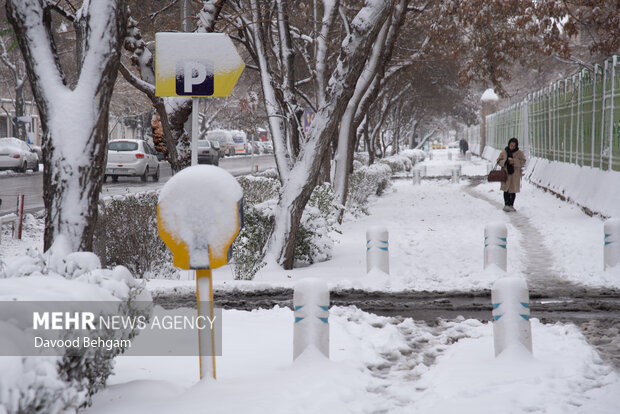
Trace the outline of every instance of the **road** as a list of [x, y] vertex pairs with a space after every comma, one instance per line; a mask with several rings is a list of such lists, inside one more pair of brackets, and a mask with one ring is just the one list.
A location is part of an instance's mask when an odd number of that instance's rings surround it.
[[[0, 198], [2, 202], [0, 209], [0, 215], [15, 212], [18, 193], [25, 195], [24, 203], [26, 212], [33, 213], [43, 209], [43, 176], [42, 172], [33, 173], [29, 172], [24, 174], [12, 173], [0, 175]], [[161, 173], [159, 182], [153, 182], [149, 179], [146, 183], [141, 182], [139, 177], [120, 177], [118, 183], [112, 183], [110, 179], [103, 185], [102, 196], [110, 196], [156, 189], [160, 188], [172, 175], [170, 165], [166, 162], [160, 162], [160, 169]], [[247, 174], [253, 171], [263, 171], [276, 166], [274, 156], [269, 154], [262, 155], [226, 157], [220, 160], [220, 166], [236, 176]]]

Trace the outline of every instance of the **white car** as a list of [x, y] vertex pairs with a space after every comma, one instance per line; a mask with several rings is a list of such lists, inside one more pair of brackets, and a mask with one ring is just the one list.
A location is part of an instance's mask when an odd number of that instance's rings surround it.
[[160, 169], [156, 151], [150, 144], [145, 141], [136, 139], [120, 139], [111, 141], [108, 145], [107, 162], [104, 179], [104, 183], [110, 176], [114, 182], [117, 182], [119, 176], [140, 177], [143, 182], [147, 181], [148, 176], [152, 176], [154, 181], [159, 181]]
[[31, 169], [34, 171], [39, 171], [39, 159], [36, 151], [25, 142], [17, 138], [11, 137], [0, 138], [0, 170], [5, 169], [12, 169], [19, 172], [26, 172], [27, 169]]

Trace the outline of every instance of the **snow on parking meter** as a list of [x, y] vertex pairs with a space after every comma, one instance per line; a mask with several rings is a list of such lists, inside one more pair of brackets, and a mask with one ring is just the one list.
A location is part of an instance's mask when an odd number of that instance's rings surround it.
[[[211, 270], [227, 264], [229, 250], [242, 225], [242, 189], [234, 177], [226, 171], [218, 167], [205, 165], [197, 165], [185, 169], [175, 175], [165, 184], [160, 193], [157, 207], [159, 235], [173, 254], [173, 264], [182, 269], [196, 269], [198, 315], [213, 320], [213, 300]], [[208, 375], [215, 377], [214, 331], [210, 331], [211, 337], [201, 337], [208, 334], [199, 329], [200, 373], [201, 378]], [[209, 301], [210, 305], [201, 307], [201, 293], [205, 301]]]

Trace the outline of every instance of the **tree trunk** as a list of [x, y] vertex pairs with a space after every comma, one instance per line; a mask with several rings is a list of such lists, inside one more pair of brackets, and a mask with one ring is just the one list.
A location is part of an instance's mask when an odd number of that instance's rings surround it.
[[[104, 174], [108, 128], [108, 109], [118, 70], [120, 51], [125, 34], [127, 15], [126, 0], [101, 0], [86, 4], [88, 9], [79, 12], [96, 14], [96, 19], [90, 18], [88, 38], [84, 43], [89, 46], [84, 52], [84, 64], [75, 91], [65, 87], [64, 74], [58, 62], [58, 57], [51, 32], [50, 5], [33, 0], [8, 0], [6, 4], [8, 18], [15, 31], [26, 66], [39, 111], [44, 135], [44, 203], [47, 210], [43, 248], [47, 250], [58, 237], [64, 237], [73, 251], [91, 251], [94, 227], [97, 219], [99, 197]], [[50, 61], [51, 65], [45, 65], [41, 63]]]
[[294, 262], [294, 253], [296, 242], [296, 235], [304, 209], [316, 183], [320, 171], [321, 159], [337, 129], [340, 120], [353, 93], [357, 82], [364, 68], [364, 63], [382, 25], [391, 12], [392, 2], [380, 2], [368, 1], [351, 23], [351, 33], [343, 42], [335, 71], [328, 83], [329, 87], [326, 96], [326, 104], [320, 108], [310, 129], [308, 141], [304, 146], [297, 161], [283, 185], [282, 192], [276, 211], [275, 226], [267, 246], [267, 260], [275, 259], [286, 269], [292, 269]]
[[[24, 88], [25, 83], [22, 79], [22, 81], [18, 81], [18, 84], [15, 89], [15, 116], [18, 118], [25, 116], [25, 111]], [[17, 138], [23, 141], [27, 141], [26, 124], [18, 120], [16, 124], [17, 134]]]

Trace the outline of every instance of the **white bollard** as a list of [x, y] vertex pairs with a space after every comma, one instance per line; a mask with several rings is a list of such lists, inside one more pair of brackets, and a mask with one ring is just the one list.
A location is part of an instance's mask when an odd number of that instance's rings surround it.
[[413, 179], [413, 184], [415, 185], [419, 185], [421, 182], [421, 173], [419, 169], [415, 169], [412, 171]]
[[532, 354], [532, 342], [530, 318], [529, 295], [527, 284], [523, 278], [515, 277], [505, 277], [497, 280], [494, 284], [492, 290], [492, 307], [495, 356], [501, 354], [506, 348], [520, 343]]
[[308, 278], [300, 281], [295, 284], [293, 301], [295, 321], [294, 324], [294, 360], [303, 353], [308, 346], [313, 345], [329, 359], [329, 307], [330, 297], [329, 290], [325, 281], [312, 278]]
[[384, 273], [389, 274], [389, 252], [388, 231], [386, 227], [380, 226], [374, 226], [367, 229], [366, 235], [367, 241], [367, 252], [366, 256], [367, 266], [367, 273], [371, 271], [373, 268], [377, 268]]
[[452, 152], [451, 154], [450, 150], [448, 150], [447, 155], [448, 160], [452, 160]]
[[427, 174], [427, 166], [425, 165], [420, 165], [419, 167], [421, 175], [422, 176], [426, 176]]
[[451, 171], [451, 182], [454, 183], [459, 183], [460, 178], [459, 171], [458, 169], [454, 168]]
[[472, 156], [470, 151], [467, 151], [465, 155], [467, 161], [471, 161], [471, 156]]
[[484, 268], [486, 269], [489, 265], [493, 264], [505, 271], [507, 270], [507, 229], [505, 224], [500, 222], [486, 224], [484, 231]]
[[429, 160], [433, 160], [433, 152], [431, 151], [429, 151], [428, 157], [429, 155]]
[[620, 219], [611, 218], [604, 222], [604, 269], [606, 270], [609, 268], [620, 265]]

